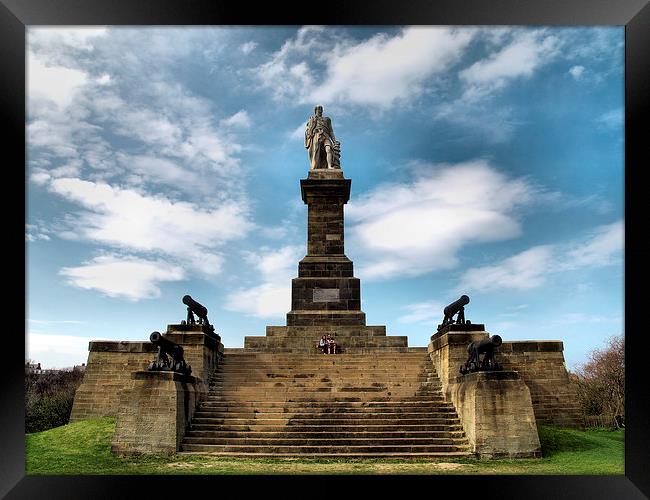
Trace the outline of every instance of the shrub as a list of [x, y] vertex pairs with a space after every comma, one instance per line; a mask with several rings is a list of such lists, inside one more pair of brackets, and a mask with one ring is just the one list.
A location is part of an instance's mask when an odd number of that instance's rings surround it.
[[34, 373], [27, 369], [25, 376], [25, 424], [27, 433], [38, 432], [60, 426], [68, 423], [76, 390], [82, 382], [83, 372], [79, 370], [38, 373]]
[[624, 339], [623, 335], [609, 338], [605, 348], [593, 351], [588, 361], [579, 367], [573, 378], [577, 386], [579, 399], [585, 415], [605, 415], [610, 418], [612, 427], [624, 427], [625, 387]]

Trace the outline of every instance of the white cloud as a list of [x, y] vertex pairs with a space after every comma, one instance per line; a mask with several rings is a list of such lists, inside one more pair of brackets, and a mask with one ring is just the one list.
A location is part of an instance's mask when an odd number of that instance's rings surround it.
[[534, 288], [543, 284], [553, 264], [553, 246], [545, 245], [532, 248], [506, 259], [497, 265], [470, 268], [462, 274], [457, 289], [465, 291], [470, 294], [476, 291], [485, 291], [499, 289], [507, 289], [524, 290]]
[[596, 228], [589, 236], [586, 240], [570, 245], [564, 255], [563, 262], [561, 266], [562, 270], [569, 270], [581, 267], [597, 267], [609, 265], [621, 261], [624, 245], [624, 231], [623, 220], [618, 222]]
[[163, 196], [148, 196], [133, 190], [114, 187], [104, 183], [96, 183], [73, 178], [52, 179], [49, 190], [73, 202], [80, 204], [85, 209], [70, 221], [73, 233], [86, 240], [129, 250], [159, 253], [174, 257], [205, 274], [214, 275], [220, 273], [222, 257], [213, 250], [232, 240], [244, 237], [253, 226], [248, 220], [245, 207], [233, 202], [223, 204], [216, 208], [201, 208], [189, 202], [173, 201]]
[[623, 317], [617, 314], [612, 316], [596, 315], [581, 313], [566, 313], [551, 322], [555, 325], [578, 324], [586, 324], [590, 323], [594, 324], [613, 323], [622, 323]]
[[280, 317], [288, 312], [291, 308], [291, 282], [286, 280], [284, 284], [278, 283], [266, 283], [252, 288], [240, 290], [230, 293], [223, 307], [227, 310], [244, 313], [261, 318], [275, 318]]
[[235, 290], [228, 295], [224, 308], [228, 310], [240, 312], [262, 318], [272, 318], [279, 317], [287, 313], [291, 307], [291, 279], [297, 276], [297, 261], [304, 256], [305, 252], [304, 246], [299, 246], [286, 246], [274, 251], [266, 249], [259, 253], [248, 252], [245, 257], [247, 262], [253, 265], [262, 275], [264, 282], [257, 286]]
[[245, 43], [240, 46], [240, 50], [245, 54], [249, 54], [259, 45], [255, 42], [251, 41]]
[[101, 85], [106, 85], [110, 83], [111, 82], [111, 78], [109, 74], [105, 73], [95, 80], [96, 82], [97, 83]]
[[618, 108], [618, 109], [611, 110], [600, 115], [596, 119], [596, 123], [603, 128], [613, 130], [617, 130], [623, 133], [624, 119], [624, 113], [623, 109]]
[[579, 80], [582, 76], [585, 70], [585, 67], [580, 65], [574, 65], [576, 66], [572, 66], [569, 70], [569, 72], [574, 79]]
[[30, 44], [35, 45], [45, 45], [62, 44], [74, 49], [79, 49], [89, 51], [93, 51], [93, 46], [91, 42], [96, 38], [106, 35], [107, 31], [107, 27], [28, 27], [28, 36]]
[[408, 305], [401, 308], [407, 311], [407, 314], [400, 316], [397, 320], [398, 322], [413, 323], [431, 323], [441, 319], [442, 314], [441, 313], [445, 306], [441, 303], [436, 301], [428, 301]]
[[248, 128], [251, 126], [251, 121], [247, 111], [243, 110], [238, 111], [238, 112], [226, 119], [222, 120], [221, 124], [227, 126], [235, 127]]
[[297, 140], [304, 141], [306, 126], [307, 121], [306, 123], [305, 121], [304, 123], [300, 125], [295, 129], [287, 134], [287, 135], [290, 140]]
[[418, 95], [422, 92], [428, 80], [447, 71], [451, 65], [459, 60], [474, 35], [475, 30], [440, 27], [409, 27], [394, 36], [379, 34], [361, 42], [346, 40], [336, 30], [308, 27], [300, 29], [294, 39], [287, 41], [272, 59], [256, 70], [264, 85], [272, 89], [276, 97], [294, 99], [301, 103], [321, 102], [370, 105], [388, 107]]
[[620, 263], [622, 259], [623, 245], [623, 221], [597, 227], [583, 239], [561, 244], [536, 246], [506, 259], [495, 265], [475, 267], [467, 270], [461, 275], [457, 289], [465, 291], [487, 291], [501, 289], [525, 290], [541, 286], [551, 276], [556, 273], [563, 273], [582, 268], [597, 268]]
[[29, 332], [26, 336], [26, 358], [34, 360], [36, 362], [40, 362], [43, 369], [65, 368], [87, 363], [89, 342], [99, 340], [111, 340], [106, 338], [77, 336], [56, 334], [49, 334]]
[[85, 71], [58, 66], [48, 65], [35, 54], [31, 51], [28, 51], [27, 64], [27, 76], [28, 93], [32, 99], [43, 98], [53, 101], [61, 108], [65, 108], [71, 103], [76, 91], [88, 81], [88, 75]]
[[459, 73], [459, 77], [467, 86], [463, 95], [463, 99], [478, 100], [503, 87], [511, 81], [518, 78], [530, 77], [536, 69], [549, 62], [557, 55], [559, 41], [557, 37], [545, 34], [544, 30], [538, 31], [531, 31], [517, 32], [510, 43], [496, 52], [494, 52], [484, 59], [476, 62]]
[[160, 296], [159, 283], [167, 281], [180, 281], [186, 277], [183, 268], [161, 260], [151, 261], [130, 256], [104, 255], [95, 258], [77, 267], [64, 267], [58, 273], [65, 278], [68, 284], [87, 290], [96, 290], [108, 296], [122, 298], [132, 301], [138, 301], [142, 299], [156, 298]]
[[541, 197], [541, 192], [525, 179], [510, 179], [482, 159], [454, 165], [419, 165], [415, 179], [410, 183], [382, 185], [350, 202], [345, 212], [351, 224], [347, 241], [357, 251], [362, 252], [365, 266], [359, 270], [359, 276], [365, 279], [388, 278], [395, 276], [418, 276], [437, 269], [447, 269], [456, 267], [458, 250], [469, 244], [510, 239], [520, 234], [519, 209]]
[[50, 233], [49, 229], [45, 228], [40, 225], [30, 224], [26, 224], [26, 230], [25, 237], [26, 241], [33, 242], [41, 240], [48, 241], [51, 239], [48, 233]]

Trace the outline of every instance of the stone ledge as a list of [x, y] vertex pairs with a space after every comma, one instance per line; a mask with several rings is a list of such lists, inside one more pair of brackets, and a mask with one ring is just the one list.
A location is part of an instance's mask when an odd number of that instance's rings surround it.
[[176, 381], [183, 383], [196, 383], [196, 377], [189, 375], [185, 375], [177, 372], [165, 371], [152, 371], [145, 370], [133, 372], [130, 377], [135, 380], [145, 380]]
[[468, 332], [485, 331], [485, 324], [475, 323], [465, 324], [453, 324], [447, 325], [443, 327], [438, 331], [431, 336], [431, 341], [447, 333]]
[[563, 352], [563, 342], [556, 340], [532, 340], [530, 341], [511, 341], [503, 342], [498, 351], [505, 353], [528, 352]]
[[308, 173], [308, 179], [344, 179], [342, 169], [338, 168], [334, 169], [328, 169], [311, 169]]
[[466, 346], [473, 341], [487, 337], [488, 333], [483, 330], [478, 331], [468, 332], [458, 332], [454, 331], [432, 336], [431, 340], [429, 344], [431, 351], [438, 350], [448, 345], [458, 346], [459, 344]]
[[480, 371], [457, 376], [449, 383], [476, 382], [483, 381], [514, 380], [518, 380], [522, 378], [518, 372], [502, 370], [503, 371]]
[[92, 352], [115, 352], [136, 353], [140, 352], [145, 353], [154, 353], [158, 350], [151, 342], [147, 341], [90, 341], [88, 350]]

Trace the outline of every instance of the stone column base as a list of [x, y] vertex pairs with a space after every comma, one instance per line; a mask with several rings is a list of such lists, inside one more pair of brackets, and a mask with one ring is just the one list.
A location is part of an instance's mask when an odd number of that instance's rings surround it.
[[472, 373], [450, 380], [448, 392], [457, 411], [473, 452], [480, 458], [520, 458], [541, 456], [541, 448], [529, 389], [516, 371], [490, 371]]
[[133, 389], [122, 391], [117, 415], [116, 428], [111, 447], [111, 453], [128, 455], [139, 454], [172, 454], [179, 450], [180, 444], [188, 424], [193, 416], [198, 395], [197, 381], [195, 377], [182, 375], [176, 372], [154, 371], [137, 371], [132, 374]]

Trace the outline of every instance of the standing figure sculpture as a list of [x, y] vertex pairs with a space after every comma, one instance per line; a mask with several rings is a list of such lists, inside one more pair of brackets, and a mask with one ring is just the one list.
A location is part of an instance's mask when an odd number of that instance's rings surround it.
[[315, 107], [315, 114], [308, 119], [305, 134], [305, 148], [307, 149], [310, 162], [310, 169], [340, 169], [340, 144], [336, 139], [334, 135], [330, 118], [322, 116], [323, 110], [323, 106], [319, 105]]

